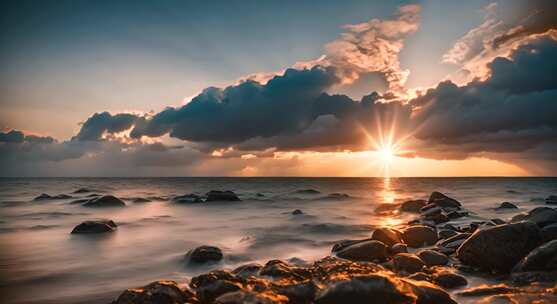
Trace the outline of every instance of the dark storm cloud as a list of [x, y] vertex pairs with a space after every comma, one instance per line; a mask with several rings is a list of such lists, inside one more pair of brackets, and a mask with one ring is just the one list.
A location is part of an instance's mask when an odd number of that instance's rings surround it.
[[168, 108], [147, 120], [140, 120], [132, 131], [131, 136], [137, 138], [143, 136], [157, 137], [169, 132], [172, 137], [190, 141], [236, 143], [258, 136], [267, 137], [283, 134], [294, 134], [306, 128], [311, 124], [312, 102], [337, 81], [333, 68], [313, 67], [315, 68], [302, 70], [288, 69], [283, 75], [274, 77], [264, 85], [250, 80], [234, 86], [230, 86], [224, 89], [212, 88], [206, 89], [187, 104], [180, 108]]
[[497, 58], [489, 66], [491, 70], [491, 77], [485, 81], [475, 81], [461, 87], [448, 82], [441, 83], [434, 89], [429, 90], [425, 95], [411, 101], [413, 105], [422, 107], [414, 119], [419, 128], [415, 135], [416, 138], [425, 142], [420, 153], [435, 157], [463, 158], [474, 153], [490, 152], [501, 153], [525, 152], [534, 149], [538, 146], [555, 141], [557, 137], [557, 80], [554, 76], [554, 72], [557, 68], [557, 41], [548, 38], [535, 41], [516, 50], [509, 59]]
[[83, 141], [100, 140], [105, 132], [108, 133], [118, 133], [130, 129], [138, 118], [136, 115], [126, 113], [113, 115], [107, 112], [103, 112], [101, 113], [96, 113], [84, 122], [79, 132], [75, 137], [75, 139]]

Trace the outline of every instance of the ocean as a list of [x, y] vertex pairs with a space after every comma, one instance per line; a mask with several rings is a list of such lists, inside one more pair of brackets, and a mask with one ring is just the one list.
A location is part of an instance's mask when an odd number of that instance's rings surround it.
[[[506, 220], [517, 214], [545, 204], [545, 197], [557, 194], [557, 178], [263, 178], [191, 178], [0, 178], [0, 303], [108, 303], [125, 289], [163, 278], [184, 282], [193, 276], [215, 268], [231, 269], [239, 265], [254, 261], [262, 263], [271, 259], [282, 259], [294, 263], [309, 262], [330, 254], [332, 245], [339, 240], [369, 237], [375, 226], [401, 227], [417, 215], [395, 212], [379, 213], [376, 208], [385, 204], [395, 204], [411, 199], [427, 198], [432, 191], [439, 191], [460, 201], [472, 215], [451, 222], [456, 224], [495, 218]], [[199, 245], [212, 245], [221, 248], [225, 257], [222, 263], [206, 267], [189, 267], [184, 261], [184, 253]], [[112, 194], [126, 201], [126, 208], [89, 208], [69, 203], [92, 193], [73, 193], [80, 188], [86, 188], [97, 194]], [[203, 194], [211, 190], [232, 190], [241, 198], [241, 202], [211, 202], [196, 204], [174, 203], [172, 197], [192, 193]], [[112, 219], [118, 226], [117, 232], [98, 235], [76, 235], [70, 233], [75, 226], [85, 220], [101, 218]], [[32, 200], [43, 193], [54, 195], [65, 194], [72, 197], [48, 200]], [[500, 211], [494, 208], [504, 201], [512, 202], [520, 208]], [[470, 284], [480, 284], [482, 279], [471, 278]], [[149, 202], [133, 202], [138, 198], [146, 198]], [[303, 211], [299, 216], [291, 214], [296, 209]]]

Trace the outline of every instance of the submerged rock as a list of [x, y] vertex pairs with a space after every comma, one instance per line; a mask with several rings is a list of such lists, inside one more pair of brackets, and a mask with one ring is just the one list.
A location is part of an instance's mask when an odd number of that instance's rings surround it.
[[518, 207], [516, 205], [509, 202], [503, 202], [497, 207], [496, 208], [497, 210], [508, 209], [518, 209]]
[[549, 196], [545, 199], [545, 202], [548, 204], [557, 204], [557, 195], [551, 195]]
[[133, 203], [144, 203], [151, 202], [151, 200], [149, 199], [144, 198], [140, 197], [137, 197], [132, 200]]
[[309, 194], [311, 195], [320, 194], [321, 192], [317, 190], [313, 189], [299, 189], [301, 190], [296, 190], [295, 193], [302, 194]]
[[72, 196], [64, 194], [61, 194], [53, 196], [49, 195], [45, 193], [42, 193], [42, 194], [38, 196], [33, 199], [34, 201], [47, 200], [55, 200], [64, 199], [68, 199], [72, 198]]
[[211, 190], [205, 195], [207, 196], [206, 200], [207, 202], [214, 201], [240, 201], [239, 197], [232, 191], [225, 191]]
[[379, 241], [375, 240], [368, 240], [351, 245], [337, 252], [336, 255], [341, 258], [347, 259], [353, 261], [382, 261], [386, 259], [388, 255], [388, 247], [383, 243]]
[[389, 228], [378, 228], [373, 231], [371, 235], [371, 239], [380, 241], [381, 242], [390, 247], [397, 243], [401, 243], [402, 242], [401, 238], [401, 234], [402, 233], [397, 230]]
[[222, 252], [219, 247], [209, 246], [201, 246], [191, 250], [187, 253], [186, 253], [185, 257], [188, 263], [193, 264], [200, 264], [212, 262], [218, 262], [222, 260], [223, 256]]
[[533, 250], [516, 265], [513, 269], [514, 272], [541, 271], [553, 271], [557, 270], [557, 240], [553, 240], [540, 246]]
[[122, 200], [114, 196], [110, 195], [104, 195], [106, 196], [96, 197], [89, 200], [81, 206], [87, 207], [91, 207], [95, 208], [100, 207], [125, 207], [126, 205]]
[[98, 233], [113, 232], [117, 229], [117, 225], [111, 220], [93, 220], [89, 221], [85, 221], [81, 223], [74, 228], [71, 233], [74, 234], [83, 234]]
[[112, 304], [167, 304], [190, 303], [197, 303], [197, 300], [194, 294], [189, 290], [180, 288], [175, 281], [163, 281], [157, 281], [142, 287], [129, 289], [123, 292]]
[[294, 215], [300, 215], [304, 213], [299, 209], [294, 210], [291, 214]]
[[238, 267], [233, 270], [232, 273], [240, 277], [246, 277], [252, 275], [256, 275], [260, 270], [260, 269], [264, 267], [260, 264], [258, 263], [248, 263], [250, 264], [245, 264]]
[[457, 257], [463, 263], [472, 266], [484, 269], [505, 272], [510, 271], [513, 266], [533, 249], [542, 243], [542, 239], [541, 230], [534, 224], [530, 222], [518, 222], [520, 223], [506, 224], [492, 227], [477, 231], [464, 241], [457, 251]]
[[417, 225], [415, 226], [411, 226], [405, 229], [402, 234], [402, 239], [408, 246], [416, 248], [421, 247], [425, 245], [432, 245], [436, 243], [438, 239], [437, 232], [432, 228], [427, 226], [421, 225]]
[[411, 200], [403, 202], [400, 208], [401, 211], [408, 212], [416, 213], [420, 212], [420, 209], [424, 207], [426, 205], [426, 201], [422, 199], [418, 199], [420, 200]]
[[180, 196], [177, 196], [173, 198], [173, 201], [177, 203], [203, 203], [203, 201], [202, 197], [196, 194], [191, 193], [189, 194], [184, 195]]
[[389, 303], [394, 304], [401, 303], [414, 303], [415, 299], [414, 295], [403, 290], [398, 282], [386, 276], [375, 274], [370, 275], [354, 277], [350, 279], [341, 281], [332, 285], [323, 291], [317, 298], [315, 303], [320, 304], [354, 303], [354, 304], [375, 302], [376, 303]]

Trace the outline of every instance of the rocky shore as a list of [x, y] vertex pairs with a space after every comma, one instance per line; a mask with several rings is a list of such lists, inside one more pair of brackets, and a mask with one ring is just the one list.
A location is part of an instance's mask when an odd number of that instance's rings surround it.
[[[454, 220], [472, 216], [458, 200], [434, 191], [427, 200], [412, 200], [398, 204], [377, 206], [376, 213], [387, 216], [403, 212], [415, 214], [415, 218], [402, 228], [380, 227], [373, 230], [368, 239], [344, 240], [333, 245], [331, 255], [310, 263], [289, 263], [279, 260], [270, 260], [264, 264], [250, 263], [234, 269], [219, 269], [194, 277], [188, 283], [163, 280], [125, 290], [112, 304], [183, 303], [456, 303], [460, 302], [497, 303], [557, 303], [557, 210], [549, 207], [539, 207], [515, 216], [508, 222], [498, 219], [483, 221], [472, 221], [459, 225], [450, 222]], [[212, 263], [216, 266], [226, 253], [213, 246], [203, 246], [192, 249], [183, 256], [187, 264], [194, 265]], [[106, 232], [114, 231], [116, 226], [106, 222], [89, 223], [80, 227]], [[237, 200], [236, 195], [228, 192], [212, 192], [214, 199]], [[176, 201], [195, 203], [202, 199], [190, 196], [179, 197]], [[490, 284], [469, 286], [470, 278], [481, 278]], [[496, 209], [517, 208], [514, 204], [504, 202]], [[548, 197], [547, 204], [554, 204], [554, 197]], [[293, 214], [302, 214], [302, 210], [295, 210]]]

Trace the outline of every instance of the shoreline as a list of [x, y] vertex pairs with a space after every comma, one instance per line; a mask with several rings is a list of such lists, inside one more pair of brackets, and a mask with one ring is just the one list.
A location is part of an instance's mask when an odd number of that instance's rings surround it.
[[[368, 239], [342, 241], [334, 245], [329, 256], [310, 263], [289, 263], [279, 260], [270, 260], [263, 264], [251, 263], [232, 270], [214, 270], [194, 277], [188, 282], [158, 281], [124, 291], [111, 303], [115, 304], [180, 303], [340, 303], [341, 299], [349, 299], [351, 303], [362, 303], [371, 298], [378, 299], [383, 303], [459, 303], [463, 302], [502, 303], [539, 301], [549, 303], [557, 299], [557, 210], [549, 207], [537, 207], [506, 222], [502, 220], [475, 221], [459, 226], [451, 224], [453, 220], [471, 215], [461, 203], [439, 192], [433, 192], [428, 200], [411, 200], [400, 204], [378, 205], [376, 212], [386, 215], [402, 212], [415, 214], [416, 218], [399, 230], [390, 227], [376, 228]], [[201, 265], [219, 262], [224, 256], [218, 247], [202, 246], [191, 250], [184, 257], [186, 264]], [[489, 285], [469, 287], [469, 281], [482, 277]], [[554, 195], [545, 199], [548, 206], [554, 203]], [[513, 208], [512, 204], [505, 203], [497, 208]], [[294, 210], [293, 214], [303, 214], [303, 210]]]

